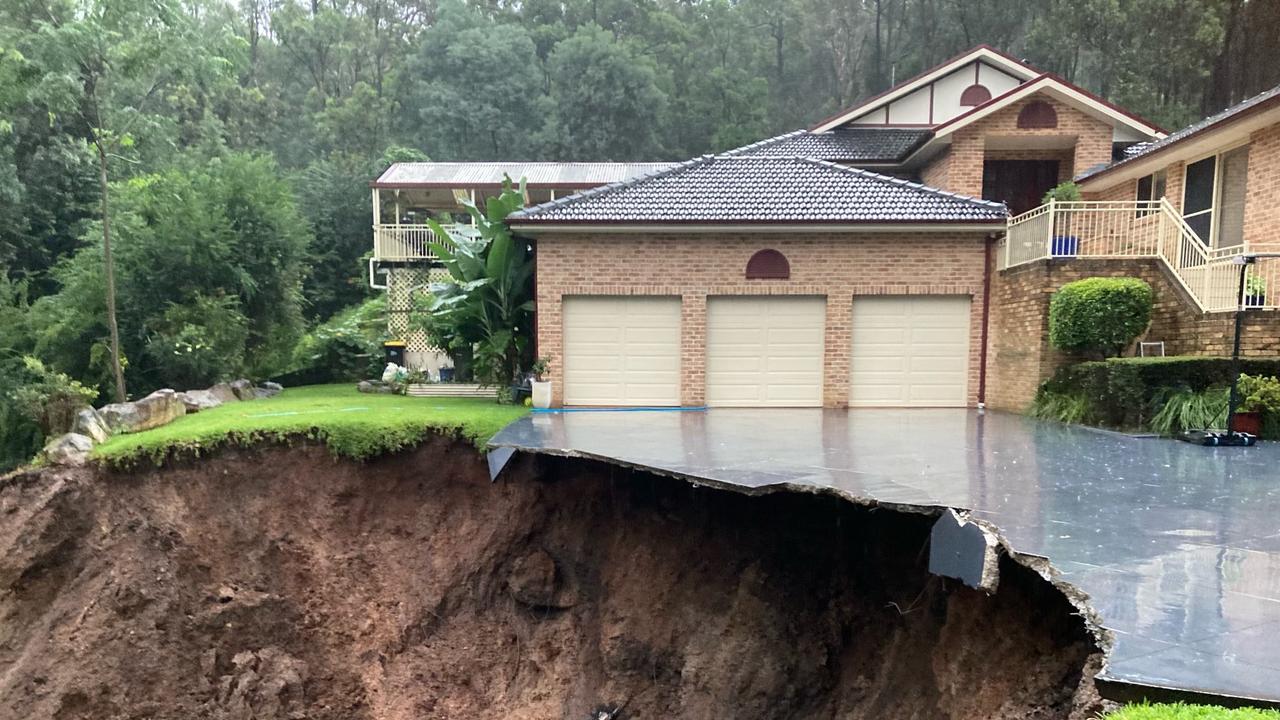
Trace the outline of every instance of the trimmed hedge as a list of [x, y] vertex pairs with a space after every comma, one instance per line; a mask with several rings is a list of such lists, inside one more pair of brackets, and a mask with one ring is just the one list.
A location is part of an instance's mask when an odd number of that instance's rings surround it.
[[1148, 283], [1136, 278], [1093, 277], [1065, 284], [1051, 297], [1049, 319], [1049, 340], [1054, 347], [1070, 352], [1086, 353], [1101, 357], [1118, 355], [1149, 326], [1155, 294]]
[[[1172, 389], [1184, 388], [1197, 391], [1230, 385], [1232, 364], [1230, 358], [1194, 356], [1173, 356], [1144, 358], [1113, 358], [1101, 361], [1085, 362], [1063, 367], [1040, 386], [1037, 395], [1037, 405], [1048, 396], [1076, 396], [1088, 407], [1081, 422], [1119, 428], [1147, 428], [1150, 420], [1159, 409], [1159, 403]], [[1240, 361], [1241, 372], [1253, 375], [1280, 375], [1280, 359], [1245, 358]]]

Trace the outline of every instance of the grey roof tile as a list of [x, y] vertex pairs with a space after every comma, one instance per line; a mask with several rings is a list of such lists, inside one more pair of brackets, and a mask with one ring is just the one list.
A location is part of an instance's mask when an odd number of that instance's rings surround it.
[[908, 223], [1003, 223], [1007, 215], [1005, 205], [953, 194], [908, 181], [812, 158], [723, 155], [701, 157], [662, 171], [581, 192], [514, 213], [509, 219], [516, 225], [618, 223], [663, 224], [796, 223], [849, 224]]
[[1083, 180], [1106, 170], [1138, 160], [1231, 119], [1250, 109], [1267, 102], [1280, 98], [1280, 85], [1179, 130], [1159, 140], [1135, 144], [1124, 151], [1125, 157], [1112, 163], [1090, 168], [1076, 178]]
[[578, 187], [600, 185], [672, 167], [675, 163], [628, 163], [600, 162], [594, 163], [562, 162], [403, 162], [393, 164], [374, 181], [375, 186], [387, 185], [392, 186], [417, 185], [465, 188], [475, 186], [500, 185], [508, 175], [517, 184], [523, 177], [530, 187]]
[[932, 130], [916, 128], [869, 128], [843, 128], [825, 132], [798, 130], [754, 143], [725, 153], [729, 155], [772, 157], [808, 157], [824, 160], [851, 162], [874, 162], [895, 163], [903, 160], [932, 136]]

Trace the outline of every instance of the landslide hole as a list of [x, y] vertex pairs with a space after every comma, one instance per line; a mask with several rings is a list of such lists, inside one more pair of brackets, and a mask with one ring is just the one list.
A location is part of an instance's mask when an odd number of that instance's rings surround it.
[[[33, 650], [14, 679], [45, 678], [47, 698], [85, 696], [121, 707], [149, 707], [153, 717], [360, 718], [372, 719], [482, 717], [584, 720], [597, 708], [620, 708], [625, 718], [1088, 718], [1098, 702], [1091, 689], [1097, 651], [1066, 597], [1034, 573], [1005, 557], [999, 592], [991, 596], [927, 573], [927, 543], [934, 516], [863, 507], [832, 496], [789, 492], [752, 496], [586, 460], [518, 457], [503, 481], [490, 483], [483, 459], [463, 443], [439, 438], [411, 451], [362, 463], [334, 459], [322, 448], [236, 449], [196, 462], [129, 475], [105, 474], [89, 487], [95, 498], [80, 505], [106, 533], [91, 553], [78, 553], [87, 573], [128, 577], [150, 601], [128, 617], [82, 609], [105, 604], [91, 585], [52, 596], [46, 610], [52, 634], [29, 639]], [[22, 681], [0, 687], [0, 714], [51, 715], [58, 707], [34, 704]], [[149, 517], [157, 534], [175, 542], [135, 542], [125, 528], [135, 517]], [[76, 644], [58, 641], [73, 629]]]

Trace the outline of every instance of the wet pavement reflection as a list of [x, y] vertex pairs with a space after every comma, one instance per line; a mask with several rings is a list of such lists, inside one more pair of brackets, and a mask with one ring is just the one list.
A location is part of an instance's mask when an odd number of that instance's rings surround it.
[[595, 412], [535, 413], [517, 421], [497, 435], [491, 444], [537, 452], [585, 455], [706, 481], [759, 489], [788, 484], [817, 486], [877, 502], [962, 508], [998, 527], [1014, 551], [1047, 557], [1064, 578], [1083, 592], [1115, 639], [1104, 678], [1119, 682], [1280, 702], [1280, 444], [1265, 443], [1253, 448], [1207, 448], [1165, 440], [1132, 438], [1002, 413], [961, 410], [772, 410], [718, 409], [702, 412]]

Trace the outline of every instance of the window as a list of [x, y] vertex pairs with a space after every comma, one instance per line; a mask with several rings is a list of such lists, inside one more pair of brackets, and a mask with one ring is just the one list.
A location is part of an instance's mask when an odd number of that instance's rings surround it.
[[1142, 217], [1157, 212], [1156, 203], [1166, 196], [1167, 179], [1166, 171], [1162, 170], [1141, 178], [1137, 182], [1136, 200], [1141, 203], [1152, 203], [1152, 205], [1140, 206], [1135, 216]]
[[974, 107], [991, 100], [992, 96], [988, 88], [980, 84], [974, 84], [965, 88], [961, 95], [960, 102], [960, 106], [970, 107]]
[[1216, 248], [1233, 247], [1243, 244], [1244, 210], [1248, 168], [1249, 146], [1243, 146], [1195, 162], [1187, 165], [1183, 202], [1183, 214], [1187, 223], [1207, 246]]
[[1017, 127], [1021, 129], [1050, 129], [1059, 126], [1056, 111], [1052, 105], [1046, 102], [1037, 100], [1029, 103], [1021, 109], [1017, 119]]

